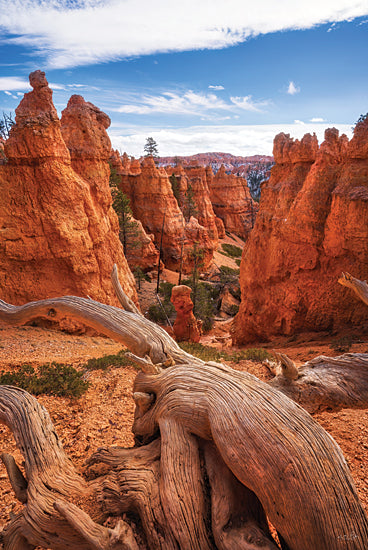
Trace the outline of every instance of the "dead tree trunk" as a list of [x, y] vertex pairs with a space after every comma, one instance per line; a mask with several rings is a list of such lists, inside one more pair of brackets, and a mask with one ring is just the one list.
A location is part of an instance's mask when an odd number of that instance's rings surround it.
[[338, 281], [341, 285], [352, 289], [361, 300], [368, 306], [368, 285], [366, 281], [362, 281], [353, 277], [353, 276], [348, 273], [342, 273], [342, 274]]
[[[144, 548], [173, 550], [202, 549], [240, 550], [271, 549], [278, 548], [269, 531], [267, 518], [278, 532], [282, 548], [290, 550], [363, 550], [368, 548], [368, 520], [358, 499], [352, 478], [340, 449], [333, 440], [308, 413], [285, 394], [303, 378], [300, 368], [296, 373], [289, 364], [284, 383], [269, 385], [248, 374], [235, 371], [223, 364], [202, 361], [183, 352], [165, 332], [135, 311], [124, 311], [81, 298], [67, 297], [36, 302], [17, 307], [0, 302], [0, 319], [17, 324], [42, 316], [70, 315], [122, 342], [138, 356], [132, 356], [144, 370], [136, 376], [134, 392], [136, 407], [133, 431], [140, 448], [99, 450], [90, 460], [90, 465], [103, 464], [104, 471], [88, 483], [79, 476], [62, 450], [46, 413], [36, 400], [21, 390], [0, 386], [0, 419], [9, 425], [25, 458], [26, 465], [24, 478], [8, 458], [8, 470], [17, 494], [24, 503], [24, 510], [6, 528], [3, 534], [4, 548], [22, 550], [39, 546], [59, 550]], [[135, 536], [121, 517], [124, 512], [138, 513], [143, 536]], [[117, 522], [114, 530], [101, 525], [107, 517], [115, 517]], [[350, 355], [347, 369], [355, 368], [355, 357]], [[291, 396], [299, 401], [301, 391], [299, 386]], [[339, 366], [343, 380], [344, 364]], [[358, 405], [368, 398], [364, 393]], [[317, 364], [307, 368], [318, 371]], [[367, 385], [362, 374], [361, 385]], [[367, 355], [357, 361], [367, 361]]]

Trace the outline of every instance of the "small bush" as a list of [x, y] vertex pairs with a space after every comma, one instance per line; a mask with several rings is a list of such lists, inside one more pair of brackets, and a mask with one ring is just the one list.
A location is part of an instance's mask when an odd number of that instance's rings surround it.
[[231, 353], [198, 343], [186, 342], [180, 342], [179, 346], [185, 351], [204, 361], [215, 361], [219, 362], [224, 361], [229, 361], [237, 363], [243, 360], [249, 360], [257, 362], [262, 362], [266, 360], [274, 361], [274, 356], [263, 348], [251, 348]]
[[353, 342], [351, 337], [347, 336], [342, 336], [344, 337], [337, 338], [332, 341], [330, 345], [330, 348], [336, 352], [340, 352], [344, 353], [349, 351], [351, 347]]
[[77, 371], [74, 367], [53, 362], [50, 364], [41, 365], [36, 372], [32, 366], [28, 365], [20, 366], [17, 370], [10, 372], [1, 371], [0, 376], [0, 385], [12, 385], [23, 389], [34, 395], [47, 394], [58, 396], [79, 397], [88, 389], [89, 383], [83, 380], [83, 373]]
[[170, 303], [172, 289], [175, 285], [171, 283], [167, 282], [161, 282], [159, 286], [159, 292], [160, 296], [163, 296], [165, 304], [166, 302]]
[[235, 304], [231, 304], [227, 309], [227, 313], [231, 316], [235, 316], [239, 311], [239, 306]]
[[215, 348], [208, 346], [203, 345], [199, 343], [187, 342], [181, 342], [178, 344], [180, 348], [194, 356], [205, 361], [221, 361], [224, 357], [225, 353]]
[[226, 254], [228, 256], [232, 258], [241, 258], [242, 252], [242, 248], [239, 247], [235, 245], [225, 243], [221, 245], [223, 250]]
[[224, 285], [231, 284], [237, 282], [238, 282], [239, 278], [240, 270], [236, 268], [232, 268], [227, 266], [220, 266], [220, 284]]
[[239, 258], [235, 259], [235, 263], [240, 267], [241, 261], [241, 259], [237, 259]]
[[162, 324], [166, 322], [166, 316], [164, 312], [160, 306], [155, 304], [153, 304], [148, 308], [147, 315], [147, 316], [151, 321]]
[[85, 369], [90, 370], [98, 370], [96, 369], [106, 370], [111, 367], [119, 367], [131, 365], [132, 361], [125, 355], [125, 351], [121, 349], [121, 351], [114, 355], [106, 355], [101, 357], [89, 359], [84, 366]]

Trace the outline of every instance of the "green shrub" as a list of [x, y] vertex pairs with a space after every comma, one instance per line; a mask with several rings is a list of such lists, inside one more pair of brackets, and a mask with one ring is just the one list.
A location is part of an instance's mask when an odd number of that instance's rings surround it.
[[344, 353], [349, 351], [351, 347], [353, 342], [351, 337], [347, 336], [342, 336], [344, 337], [337, 338], [332, 341], [330, 345], [330, 348], [336, 352], [340, 352]]
[[194, 356], [205, 361], [221, 361], [227, 354], [215, 348], [198, 343], [190, 342], [181, 342], [178, 344], [180, 348]]
[[227, 312], [230, 316], [235, 316], [239, 311], [239, 306], [235, 304], [233, 304], [228, 307]]
[[240, 267], [241, 261], [241, 259], [235, 259], [235, 263]]
[[164, 298], [164, 302], [167, 303], [171, 303], [170, 301], [171, 297], [172, 289], [175, 285], [171, 283], [167, 282], [161, 282], [159, 286], [159, 294]]
[[148, 317], [151, 321], [162, 324], [166, 322], [166, 317], [165, 313], [159, 305], [153, 304], [148, 308], [147, 315]]
[[242, 254], [242, 250], [243, 249], [238, 246], [231, 244], [224, 243], [221, 246], [226, 255], [232, 258], [241, 258]]
[[131, 365], [132, 361], [125, 355], [125, 351], [121, 349], [121, 351], [114, 355], [106, 355], [101, 357], [89, 359], [84, 366], [85, 369], [90, 370], [98, 370], [96, 369], [106, 370], [111, 367], [119, 367]]
[[23, 389], [34, 395], [47, 394], [58, 396], [79, 397], [88, 389], [89, 383], [83, 380], [83, 373], [77, 371], [74, 367], [53, 362], [54, 363], [42, 365], [36, 371], [31, 365], [24, 365], [11, 372], [0, 371], [0, 385], [12, 385]]
[[235, 283], [239, 281], [239, 277], [240, 271], [238, 268], [232, 268], [228, 266], [220, 266], [220, 274], [219, 272], [220, 280], [220, 284], [225, 285]]

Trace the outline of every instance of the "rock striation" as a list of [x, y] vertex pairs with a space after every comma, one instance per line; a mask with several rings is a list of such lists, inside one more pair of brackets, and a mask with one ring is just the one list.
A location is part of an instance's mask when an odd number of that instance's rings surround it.
[[[118, 305], [110, 278], [112, 267], [116, 262], [123, 289], [131, 299], [136, 300], [135, 282], [124, 256], [118, 233], [118, 221], [111, 205], [112, 200], [108, 184], [109, 169], [107, 160], [111, 146], [106, 131], [109, 119], [98, 109], [78, 96], [71, 98], [64, 121], [62, 135], [60, 122], [52, 100], [52, 92], [42, 71], [36, 71], [29, 76], [33, 91], [26, 94], [16, 110], [16, 121], [4, 146], [7, 164], [0, 166], [0, 277], [1, 299], [18, 304], [38, 299], [66, 295], [88, 296], [101, 302]], [[63, 134], [70, 148], [69, 153]]]
[[360, 279], [367, 278], [368, 269], [368, 119], [357, 124], [351, 142], [334, 128], [326, 130], [325, 139], [319, 148], [316, 136], [308, 134], [300, 141], [291, 139], [289, 135], [279, 134], [274, 140], [274, 156], [276, 164], [272, 169], [270, 180], [263, 185], [260, 207], [255, 227], [244, 249], [240, 274], [242, 301], [234, 326], [234, 339], [238, 344], [267, 339], [274, 335], [290, 335], [303, 331], [331, 331], [353, 326], [363, 330], [367, 325], [368, 309], [336, 282], [342, 271], [347, 271]]
[[168, 269], [179, 270], [182, 265], [183, 272], [187, 273], [191, 271], [193, 263], [192, 250], [195, 243], [203, 250], [203, 264], [204, 270], [211, 264], [216, 243], [211, 240], [207, 229], [192, 216], [187, 223], [174, 195], [168, 175], [163, 168], [157, 168], [152, 157], [147, 157], [142, 162], [138, 171], [137, 161], [131, 162], [131, 170], [127, 176], [122, 175], [122, 191], [129, 196], [134, 217], [142, 223], [146, 232], [153, 235], [158, 246], [160, 245], [162, 236], [163, 262]]
[[208, 177], [208, 184], [211, 200], [215, 214], [222, 220], [226, 230], [237, 235], [244, 240], [247, 239], [254, 226], [258, 209], [258, 203], [253, 200], [250, 194], [246, 179], [242, 177], [227, 173], [223, 164], [214, 177]]

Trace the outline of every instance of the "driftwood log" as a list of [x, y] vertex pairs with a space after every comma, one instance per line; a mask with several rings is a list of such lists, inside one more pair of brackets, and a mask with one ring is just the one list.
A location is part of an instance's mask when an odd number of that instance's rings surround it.
[[[142, 370], [136, 377], [133, 395], [136, 407], [133, 429], [138, 446], [130, 449], [115, 447], [98, 450], [87, 462], [91, 472], [98, 469], [88, 482], [77, 472], [63, 450], [47, 413], [34, 398], [21, 389], [0, 386], [0, 420], [10, 427], [25, 461], [24, 475], [10, 455], [2, 455], [15, 495], [25, 505], [20, 514], [9, 522], [1, 535], [5, 550], [28, 550], [37, 546], [58, 550], [160, 549], [175, 550], [197, 549], [246, 550], [266, 549], [311, 550], [366, 550], [368, 546], [368, 521], [357, 495], [352, 478], [340, 449], [334, 441], [296, 400], [306, 406], [309, 399], [314, 403], [311, 409], [321, 409], [325, 400], [332, 409], [347, 406], [365, 407], [367, 403], [367, 355], [349, 354], [335, 359], [319, 358], [298, 369], [285, 356], [278, 356], [284, 372], [267, 385], [248, 373], [238, 372], [223, 364], [202, 361], [182, 351], [166, 332], [144, 318], [132, 304], [121, 298], [128, 312], [78, 297], [64, 297], [15, 306], [0, 302], [0, 319], [13, 324], [21, 324], [38, 317], [58, 318], [69, 315], [125, 344]], [[280, 544], [270, 535], [269, 522], [276, 529]], [[129, 525], [129, 513], [140, 519]]]

